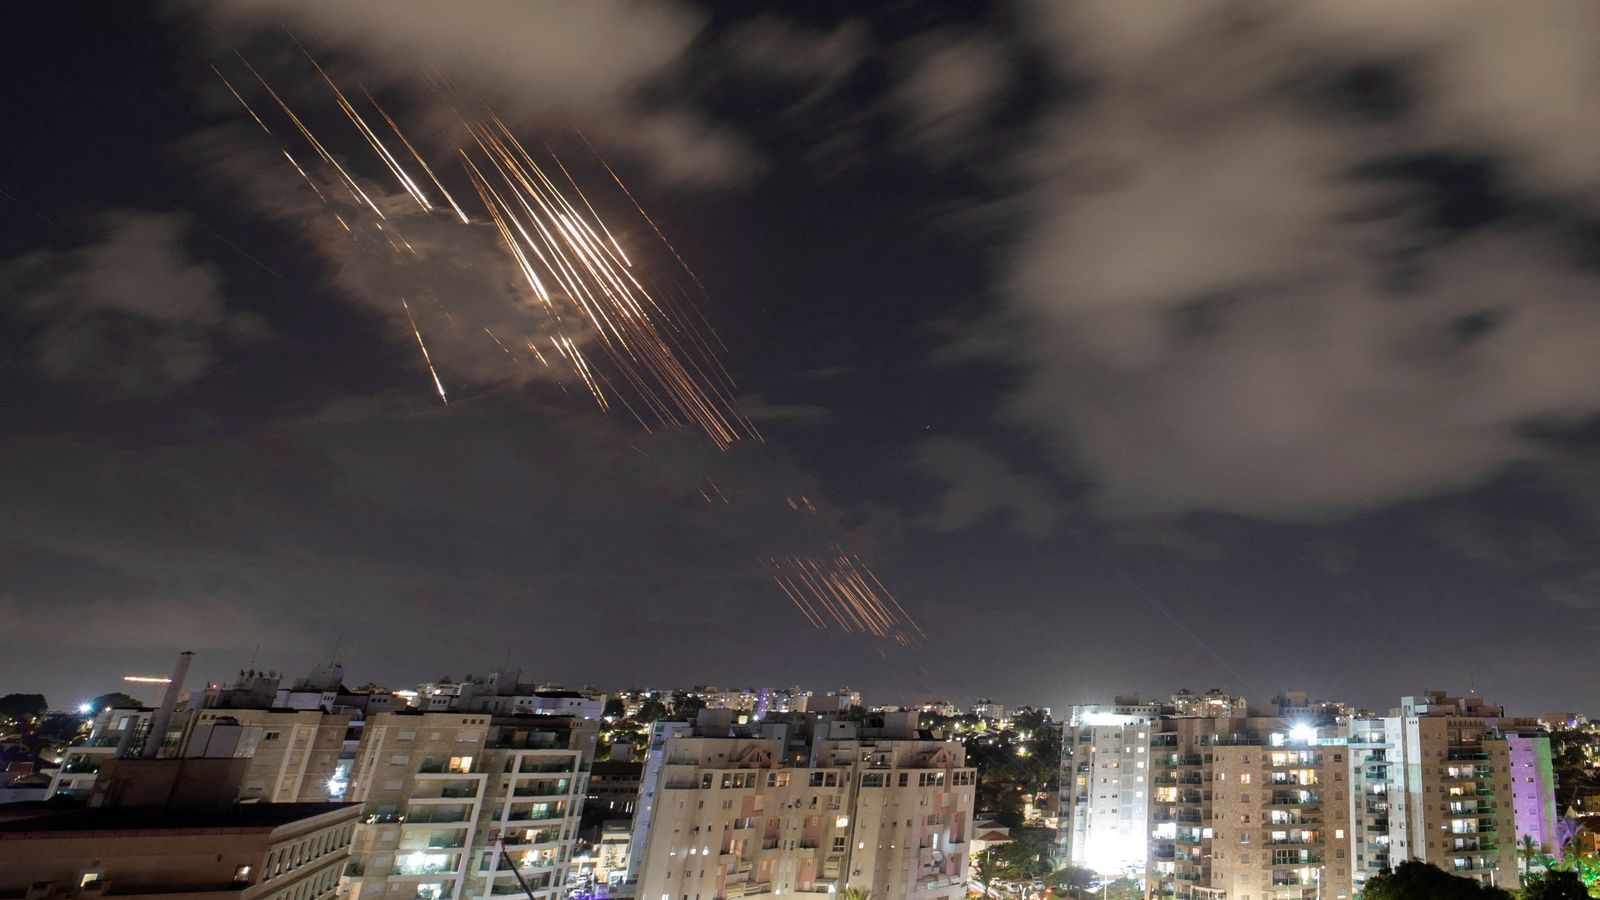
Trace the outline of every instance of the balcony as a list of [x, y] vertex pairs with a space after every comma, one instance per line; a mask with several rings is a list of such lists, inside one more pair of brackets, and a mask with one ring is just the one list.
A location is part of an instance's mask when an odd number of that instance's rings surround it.
[[457, 871], [456, 866], [440, 864], [441, 865], [424, 865], [418, 866], [402, 865], [393, 867], [390, 872], [391, 877], [404, 877], [430, 875], [455, 875]]
[[1320, 805], [1320, 799], [1318, 795], [1308, 793], [1304, 795], [1276, 795], [1271, 798], [1270, 804], [1276, 806], [1287, 806], [1316, 807]]
[[566, 811], [545, 811], [541, 812], [513, 811], [503, 816], [496, 816], [496, 821], [508, 822], [537, 821], [568, 818]]
[[465, 809], [455, 810], [436, 806], [431, 808], [415, 811], [404, 817], [401, 821], [403, 827], [422, 825], [427, 826], [447, 825], [468, 826], [471, 822], [472, 813]]
[[441, 762], [430, 760], [424, 760], [418, 767], [418, 774], [470, 775], [472, 775], [469, 767], [458, 765], [453, 766], [447, 762]]

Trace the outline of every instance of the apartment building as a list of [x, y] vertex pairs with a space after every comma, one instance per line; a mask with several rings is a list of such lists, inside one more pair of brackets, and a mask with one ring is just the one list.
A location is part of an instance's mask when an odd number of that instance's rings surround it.
[[98, 711], [91, 722], [89, 734], [83, 741], [67, 748], [63, 753], [61, 762], [52, 775], [48, 796], [61, 795], [83, 800], [91, 795], [99, 770], [109, 760], [139, 752], [157, 710], [146, 707], [107, 707]]
[[1119, 698], [1117, 705], [1074, 706], [1062, 728], [1058, 855], [1072, 865], [1089, 868], [1109, 877], [1144, 871], [1147, 861], [1150, 801], [1150, 734], [1157, 707]]
[[821, 713], [834, 712], [847, 712], [855, 707], [862, 706], [862, 692], [847, 687], [842, 687], [838, 689], [825, 692], [814, 711]]
[[660, 765], [646, 764], [646, 789], [655, 788], [648, 810], [642, 798], [636, 834], [643, 833], [642, 849], [634, 860], [639, 898], [681, 900], [831, 893], [848, 886], [871, 892], [875, 900], [910, 898], [957, 898], [965, 896], [975, 771], [964, 764], [964, 747], [916, 731], [916, 713], [892, 714], [864, 724], [823, 717], [794, 722], [733, 727], [730, 716], [707, 709], [693, 728], [662, 736]]
[[407, 698], [411, 707], [427, 711], [481, 712], [503, 716], [526, 715], [550, 715], [597, 719], [603, 714], [607, 695], [593, 691], [572, 691], [549, 685], [522, 681], [521, 669], [495, 670], [484, 677], [470, 676], [461, 681], [442, 680], [418, 685], [414, 690], [398, 692]]
[[247, 756], [251, 761], [240, 786], [239, 800], [270, 802], [326, 802], [341, 799], [343, 791], [337, 776], [355, 716], [350, 712], [331, 713], [318, 710], [271, 709], [203, 709], [195, 711], [183, 742], [181, 756], [190, 757]]
[[380, 713], [367, 719], [348, 797], [363, 804], [363, 816], [354, 838], [343, 894], [352, 900], [483, 898], [506, 894], [552, 898], [561, 892], [569, 867], [596, 739], [595, 723], [579, 718], [538, 715], [505, 716], [468, 712], [413, 711]]
[[1522, 729], [1502, 733], [1508, 752], [1514, 843], [1520, 847], [1525, 836], [1560, 860], [1564, 854], [1556, 824], [1559, 817], [1555, 801], [1555, 781], [1548, 732]]
[[1475, 697], [1458, 698], [1434, 691], [1418, 697], [1405, 697], [1391, 716], [1353, 719], [1349, 731], [1358, 764], [1351, 770], [1360, 804], [1356, 824], [1357, 886], [1383, 868], [1413, 858], [1492, 885], [1515, 886], [1518, 874], [1517, 846], [1524, 833], [1553, 847], [1555, 828], [1554, 789], [1548, 739], [1533, 718], [1506, 718], [1503, 709]]
[[1352, 897], [1349, 821], [1348, 740], [1339, 727], [1287, 720], [1273, 716], [1224, 716], [1162, 717], [1151, 730], [1151, 846], [1146, 888], [1151, 896], [1240, 900], [1335, 900]]

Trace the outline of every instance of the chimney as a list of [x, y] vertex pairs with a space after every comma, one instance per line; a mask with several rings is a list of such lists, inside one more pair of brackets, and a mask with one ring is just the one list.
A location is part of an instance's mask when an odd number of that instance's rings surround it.
[[152, 722], [143, 750], [142, 756], [146, 759], [153, 759], [158, 756], [175, 711], [175, 707], [194, 654], [192, 651], [184, 651], [180, 655], [159, 707]]

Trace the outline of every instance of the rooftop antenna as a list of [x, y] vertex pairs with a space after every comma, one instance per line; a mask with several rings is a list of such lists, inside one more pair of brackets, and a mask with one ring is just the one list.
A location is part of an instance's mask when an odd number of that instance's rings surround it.
[[252, 656], [249, 663], [249, 667], [252, 671], [255, 667], [261, 644], [257, 643], [252, 653]]

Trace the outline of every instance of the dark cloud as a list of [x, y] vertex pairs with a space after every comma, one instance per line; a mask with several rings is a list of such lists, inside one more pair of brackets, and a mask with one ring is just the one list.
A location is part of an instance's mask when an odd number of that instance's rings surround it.
[[[640, 3], [629, 0], [600, 0], [562, 9], [503, 0], [449, 8], [422, 0], [313, 5], [272, 0], [198, 5], [198, 9], [230, 40], [259, 30], [281, 36], [280, 24], [288, 26], [319, 52], [335, 53], [372, 85], [406, 85], [425, 97], [429, 90], [418, 79], [429, 70], [440, 72], [463, 94], [491, 105], [516, 124], [549, 128], [580, 127], [602, 146], [618, 150], [665, 182], [685, 184], [727, 184], [744, 180], [756, 165], [752, 150], [737, 133], [711, 121], [688, 101], [661, 92], [706, 24], [707, 16], [690, 5], [673, 2]], [[451, 118], [441, 110], [435, 121], [447, 123]]]
[[217, 267], [191, 257], [184, 240], [189, 225], [182, 215], [125, 210], [101, 215], [95, 241], [66, 251], [40, 250], [0, 263], [0, 288], [11, 300], [9, 313], [38, 329], [29, 346], [33, 370], [49, 380], [97, 384], [128, 394], [154, 394], [194, 383], [214, 367], [223, 346], [261, 339], [269, 333], [259, 317], [227, 308]]
[[[431, 670], [483, 652], [482, 636], [449, 638], [443, 623], [473, 620], [517, 646], [536, 646], [547, 677], [598, 678], [591, 654], [602, 643], [620, 660], [617, 671], [647, 677], [661, 641], [701, 641], [755, 626], [788, 631], [800, 624], [757, 562], [768, 554], [816, 554], [849, 533], [796, 513], [784, 502], [787, 492], [818, 494], [814, 479], [765, 450], [719, 455], [688, 436], [648, 435], [597, 416], [499, 396], [440, 410], [409, 400], [347, 401], [316, 416], [226, 438], [147, 451], [45, 438], [14, 440], [0, 447], [0, 553], [43, 560], [0, 576], [0, 618], [8, 622], [5, 643], [41, 647], [239, 650], [260, 642], [280, 659], [310, 660], [344, 634], [372, 678], [432, 677], [384, 647], [404, 647]], [[98, 572], [82, 593], [64, 592], [73, 571]], [[698, 491], [710, 476], [728, 501], [708, 504]], [[53, 633], [64, 619], [76, 623], [67, 635]], [[730, 656], [728, 670], [751, 665]]]
[[[1574, 423], [1600, 410], [1591, 390], [1600, 366], [1585, 337], [1600, 327], [1600, 312], [1588, 301], [1600, 283], [1566, 256], [1561, 227], [1501, 227], [1507, 197], [1589, 206], [1600, 172], [1573, 150], [1591, 141], [1600, 79], [1586, 44], [1597, 13], [1583, 4], [1552, 4], [1548, 16], [1493, 15], [1441, 30], [1416, 6], [1399, 16], [1365, 3], [1288, 8], [1255, 2], [1195, 7], [1177, 16], [1151, 16], [1130, 7], [1046, 4], [1035, 6], [1034, 34], [1063, 78], [1086, 87], [1045, 115], [1013, 161], [1027, 186], [1016, 198], [1027, 217], [1006, 273], [1012, 318], [998, 349], [1027, 375], [1006, 411], [1007, 422], [1056, 440], [1064, 464], [1098, 482], [1097, 506], [1115, 516], [1222, 510], [1269, 518], [1324, 519], [1480, 484], [1510, 463], [1541, 458], [1542, 446], [1524, 434], [1532, 422]], [[1346, 83], [1352, 68], [1396, 58], [1412, 61], [1394, 76], [1406, 99], [1379, 117], [1352, 116], [1304, 104], [1307, 82]], [[1493, 167], [1449, 160], [1499, 159]]]
[[934, 510], [914, 520], [918, 526], [941, 532], [961, 531], [997, 519], [1004, 521], [1025, 537], [1040, 539], [1052, 533], [1066, 513], [1067, 505], [1059, 493], [1043, 478], [1016, 470], [1005, 461], [977, 442], [957, 437], [937, 437], [923, 442], [913, 455], [914, 466], [941, 486]]
[[997, 37], [983, 32], [951, 31], [922, 35], [895, 49], [899, 72], [893, 90], [893, 104], [901, 124], [904, 140], [935, 162], [948, 162], [983, 146], [996, 113], [1014, 84], [1017, 50]]

